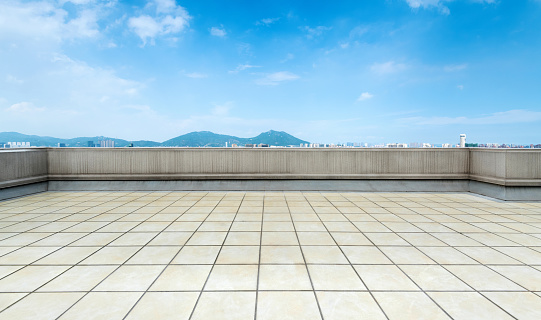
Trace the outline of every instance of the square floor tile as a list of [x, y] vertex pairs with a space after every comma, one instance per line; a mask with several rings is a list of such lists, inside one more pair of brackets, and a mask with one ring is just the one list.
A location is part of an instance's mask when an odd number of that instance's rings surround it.
[[318, 291], [316, 294], [324, 319], [331, 320], [354, 319], [387, 319], [372, 297], [368, 292], [344, 292]]
[[355, 265], [354, 267], [360, 277], [369, 290], [394, 291], [419, 291], [420, 289], [397, 267], [393, 265]]
[[229, 232], [227, 236], [226, 240], [224, 244], [225, 246], [234, 245], [260, 245], [261, 237], [261, 233], [259, 232]]
[[230, 320], [254, 319], [256, 299], [256, 292], [203, 292], [194, 311], [192, 319], [232, 319]]
[[212, 266], [208, 265], [169, 265], [158, 278], [154, 283], [149, 290], [152, 291], [198, 291], [202, 290], [203, 286], [209, 275]]
[[38, 291], [52, 292], [89, 291], [97, 285], [117, 268], [116, 266], [75, 266], [68, 270], [39, 289]]
[[74, 304], [85, 294], [81, 292], [82, 293], [34, 293], [27, 296], [6, 310], [0, 313], [0, 319], [27, 319], [31, 320], [38, 319], [55, 319]]
[[304, 261], [300, 246], [261, 246], [261, 264], [304, 264]]
[[524, 291], [525, 289], [516, 284], [483, 265], [465, 265], [461, 266], [453, 265], [449, 265], [444, 267], [456, 276], [475, 289], [479, 291], [490, 291], [494, 290], [505, 291]]
[[173, 260], [172, 263], [175, 264], [214, 264], [215, 262], [221, 247], [219, 246], [184, 246]]
[[215, 265], [211, 272], [207, 283], [205, 286], [204, 290], [209, 291], [236, 290], [257, 290], [258, 265]]
[[305, 265], [260, 265], [259, 284], [259, 290], [312, 290], [312, 286], [309, 279], [306, 267]]
[[223, 246], [219, 254], [217, 259], [216, 264], [259, 264], [259, 246]]
[[90, 319], [102, 319], [106, 320], [123, 319], [129, 311], [141, 296], [144, 292], [90, 292], [59, 318], [60, 319], [79, 319], [83, 320]]
[[514, 319], [486, 298], [475, 292], [430, 292], [429, 294], [449, 315], [455, 319], [485, 319], [489, 320], [496, 319]]
[[120, 267], [99, 284], [93, 291], [146, 291], [163, 270], [165, 266], [154, 265], [150, 266], [125, 266]]
[[349, 263], [338, 246], [334, 245], [335, 246], [302, 246], [302, 251], [305, 257], [306, 263], [311, 264], [350, 264]]
[[315, 290], [367, 290], [353, 269], [350, 265], [309, 265], [308, 268], [313, 284]]
[[[443, 319], [450, 319], [425, 293], [419, 292], [374, 292], [373, 294], [376, 300], [390, 320], [415, 319], [424, 319], [428, 320]], [[474, 319], [474, 317], [468, 319]]]
[[259, 292], [258, 297], [256, 318], [259, 320], [270, 320], [293, 319], [300, 320], [304, 319], [308, 320], [321, 319], [321, 315], [319, 312], [318, 307], [314, 293], [310, 291], [290, 291], [278, 292], [274, 291], [268, 292]]
[[437, 265], [401, 265], [400, 268], [416, 283], [424, 290], [429, 291], [472, 291], [472, 289], [458, 278], [441, 266]]
[[126, 319], [139, 319], [143, 320], [152, 319], [182, 319], [187, 320], [190, 316], [197, 300], [199, 296], [199, 292], [147, 292], [129, 313]]
[[392, 264], [392, 261], [387, 258], [376, 246], [342, 246], [341, 248], [344, 253], [349, 261], [353, 264]]

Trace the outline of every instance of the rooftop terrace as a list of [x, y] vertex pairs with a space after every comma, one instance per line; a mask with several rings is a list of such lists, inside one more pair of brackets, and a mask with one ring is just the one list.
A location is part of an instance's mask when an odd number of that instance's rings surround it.
[[251, 192], [128, 192], [46, 192], [0, 202], [0, 319], [353, 319], [541, 319], [541, 202], [504, 202], [467, 193]]

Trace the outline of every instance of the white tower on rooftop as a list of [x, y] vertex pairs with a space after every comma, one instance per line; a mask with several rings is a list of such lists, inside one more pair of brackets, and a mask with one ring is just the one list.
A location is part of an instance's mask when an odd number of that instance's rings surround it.
[[465, 147], [466, 141], [466, 134], [460, 134], [460, 147], [463, 148]]

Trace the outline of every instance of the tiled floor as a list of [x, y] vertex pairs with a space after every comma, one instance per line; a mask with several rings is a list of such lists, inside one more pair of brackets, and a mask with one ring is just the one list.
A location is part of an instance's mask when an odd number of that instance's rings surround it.
[[541, 319], [541, 203], [505, 203], [469, 194], [421, 193], [217, 192], [48, 192], [0, 202], [0, 319], [320, 319]]

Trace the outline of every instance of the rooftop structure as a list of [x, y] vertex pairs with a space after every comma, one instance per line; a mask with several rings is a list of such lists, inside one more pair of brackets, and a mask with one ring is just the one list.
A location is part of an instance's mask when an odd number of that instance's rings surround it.
[[[541, 207], [540, 196], [541, 152], [533, 150], [423, 149], [226, 149], [38, 148], [0, 151], [0, 227], [0, 319], [92, 319], [172, 319], [475, 319], [479, 318], [520, 319], [541, 319]], [[520, 199], [524, 201], [503, 201], [480, 194], [507, 199]]]

